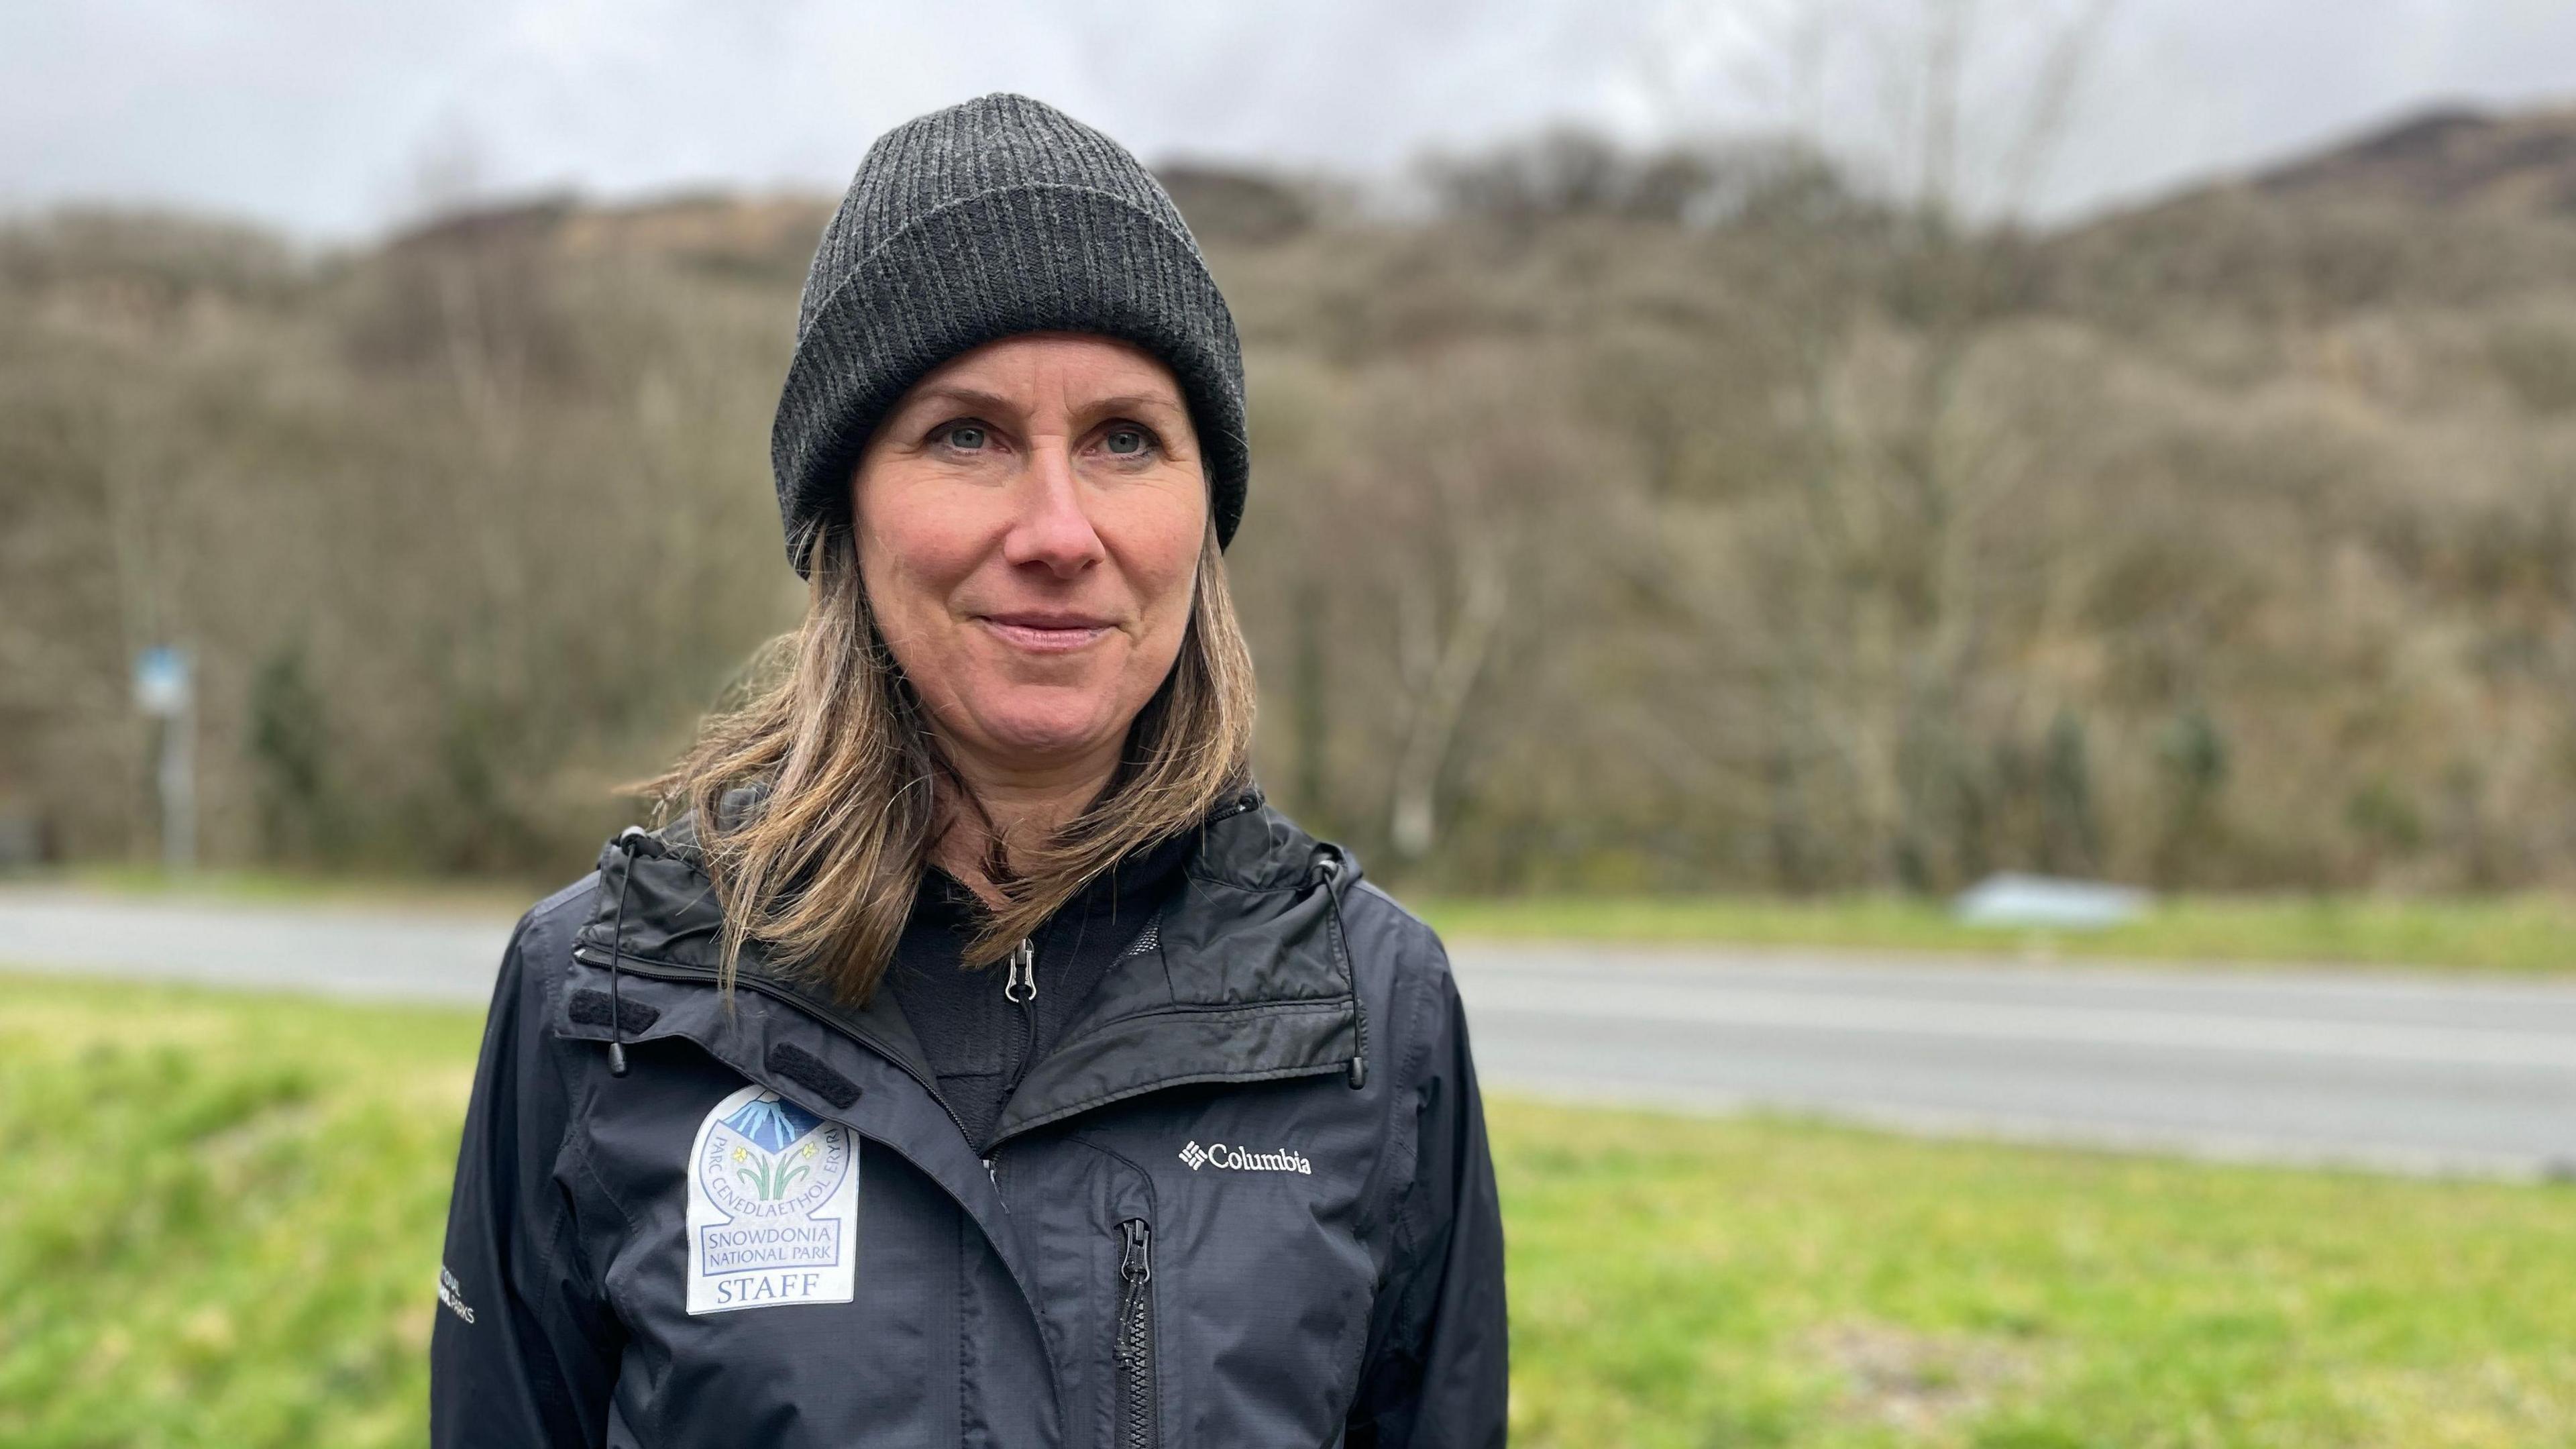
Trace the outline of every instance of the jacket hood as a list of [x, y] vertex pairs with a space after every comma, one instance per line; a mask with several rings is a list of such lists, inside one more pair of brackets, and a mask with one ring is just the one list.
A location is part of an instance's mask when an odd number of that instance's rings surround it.
[[[1348, 851], [1310, 836], [1248, 787], [1209, 813], [1184, 860], [1179, 886], [1140, 945], [1103, 980], [1050, 1055], [1031, 1067], [994, 1128], [1002, 1136], [1136, 1092], [1189, 1082], [1254, 1080], [1346, 1068], [1357, 1086], [1366, 1076], [1366, 1025], [1341, 924], [1341, 898], [1360, 873]], [[629, 829], [602, 848], [594, 910], [574, 939], [576, 957], [592, 965], [714, 985], [720, 968], [723, 915], [700, 850], [694, 816], [685, 814], [658, 830]], [[889, 991], [856, 1006], [836, 1000], [824, 983], [772, 958], [753, 940], [736, 959], [739, 986], [794, 1006], [870, 1046], [927, 1083], [927, 1059]]]

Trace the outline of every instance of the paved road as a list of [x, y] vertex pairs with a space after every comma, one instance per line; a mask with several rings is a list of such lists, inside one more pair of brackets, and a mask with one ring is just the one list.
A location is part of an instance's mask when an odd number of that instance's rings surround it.
[[2054, 968], [1826, 953], [1464, 947], [1455, 952], [1481, 1070], [1489, 1080], [1558, 1095], [1715, 1108], [1761, 1106], [1813, 1111], [1925, 1131], [2174, 1150], [2203, 1155], [2518, 1176], [2576, 1171], [2576, 985], [2513, 984], [2328, 971], [2204, 971], [2087, 965]]
[[244, 987], [264, 987], [354, 997], [480, 1005], [487, 1001], [513, 922], [480, 914], [324, 908], [285, 909], [156, 900], [68, 890], [15, 888], [0, 891], [0, 961], [16, 967]]
[[[1701, 1110], [1757, 1106], [1816, 1112], [1919, 1130], [2176, 1150], [2209, 1155], [2522, 1176], [2576, 1171], [2576, 985], [2477, 983], [2353, 973], [2074, 967], [1798, 952], [1463, 944], [1454, 953], [1488, 1087]], [[44, 968], [469, 1004], [485, 1001], [509, 925], [491, 918], [159, 904], [63, 891], [0, 891], [0, 959]]]

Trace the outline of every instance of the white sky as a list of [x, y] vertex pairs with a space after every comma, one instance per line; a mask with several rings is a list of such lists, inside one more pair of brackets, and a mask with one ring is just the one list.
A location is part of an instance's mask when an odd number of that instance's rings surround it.
[[1969, 14], [1962, 174], [1974, 185], [2000, 175], [2045, 69], [2041, 57], [2068, 17], [2104, 6], [2055, 146], [2027, 193], [2038, 214], [2060, 217], [2302, 149], [2440, 100], [2512, 105], [2576, 101], [2576, 2], [2558, 0], [1521, 0], [1510, 6], [1454, 0], [991, 0], [962, 4], [731, 0], [0, 0], [0, 208], [19, 212], [71, 200], [170, 203], [255, 218], [318, 241], [365, 236], [432, 198], [567, 185], [609, 198], [703, 185], [839, 191], [871, 136], [909, 115], [993, 88], [1021, 89], [1066, 107], [1152, 160], [1182, 153], [1390, 176], [1427, 147], [1459, 147], [1571, 119], [1636, 139], [1692, 128], [1801, 127], [1848, 152], [1881, 159], [1919, 128], [1904, 98], [1928, 54], [1927, 17], [1947, 5]]

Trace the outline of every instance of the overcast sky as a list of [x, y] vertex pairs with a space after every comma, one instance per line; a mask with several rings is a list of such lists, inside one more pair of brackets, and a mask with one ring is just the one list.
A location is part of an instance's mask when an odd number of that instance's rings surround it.
[[[1064, 106], [1153, 160], [1184, 153], [1390, 177], [1427, 148], [1459, 148], [1566, 119], [1636, 139], [1687, 131], [1799, 128], [1904, 180], [1913, 170], [1928, 21], [1945, 0], [1488, 0], [1269, 0], [995, 0], [974, 4], [672, 0], [0, 0], [0, 208], [20, 212], [69, 200], [169, 203], [261, 219], [318, 242], [363, 237], [436, 200], [565, 186], [612, 199], [700, 185], [839, 190], [873, 135], [912, 114], [993, 88], [1021, 89]], [[2036, 214], [2058, 218], [2300, 150], [2439, 101], [2504, 106], [2576, 102], [2576, 4], [2566, 0], [1946, 0], [1966, 10], [1962, 186], [2000, 197], [2049, 84], [2056, 37], [2082, 30], [2062, 120], [2023, 193]]]

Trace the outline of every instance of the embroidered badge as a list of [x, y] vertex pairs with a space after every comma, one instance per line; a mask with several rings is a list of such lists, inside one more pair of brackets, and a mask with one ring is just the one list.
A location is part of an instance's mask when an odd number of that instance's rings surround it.
[[756, 1084], [727, 1096], [709, 1112], [697, 1131], [689, 1159], [687, 1224], [687, 1312], [694, 1315], [793, 1303], [846, 1303], [854, 1298], [859, 1165], [853, 1135], [842, 1125], [826, 1121]]

